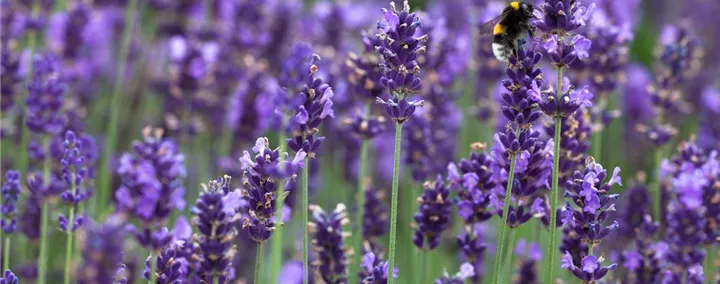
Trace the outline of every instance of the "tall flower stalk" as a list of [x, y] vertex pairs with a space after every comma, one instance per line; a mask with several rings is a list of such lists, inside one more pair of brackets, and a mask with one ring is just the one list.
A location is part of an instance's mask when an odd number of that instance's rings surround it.
[[[421, 86], [420, 67], [417, 61], [418, 53], [425, 52], [426, 48], [424, 44], [427, 40], [427, 35], [415, 36], [417, 28], [421, 26], [420, 19], [415, 13], [411, 13], [409, 3], [405, 0], [402, 10], [397, 10], [394, 2], [390, 2], [390, 10], [382, 9], [385, 18], [378, 23], [378, 32], [377, 36], [381, 44], [375, 47], [378, 53], [382, 55], [384, 62], [380, 64], [384, 72], [379, 82], [390, 90], [391, 98], [386, 101], [378, 97], [377, 102], [384, 105], [387, 113], [395, 124], [396, 129], [395, 134], [392, 189], [388, 262], [390, 268], [395, 267], [396, 240], [397, 236], [398, 192], [399, 184], [401, 144], [403, 123], [409, 119], [418, 107], [423, 105], [423, 101], [412, 101], [407, 97], [419, 91]], [[393, 284], [396, 279], [389, 277], [388, 283]]]
[[[590, 104], [587, 94], [592, 95], [584, 89], [579, 97], [570, 96], [563, 88], [563, 68], [579, 58], [585, 58], [589, 56], [588, 51], [591, 46], [591, 42], [583, 37], [577, 35], [571, 38], [570, 43], [565, 40], [572, 32], [584, 25], [591, 16], [595, 3], [587, 7], [574, 0], [547, 0], [532, 14], [538, 19], [533, 23], [535, 27], [546, 34], [543, 45], [547, 52], [552, 62], [557, 68], [557, 88], [554, 96], [548, 96], [541, 107], [546, 114], [553, 118], [555, 128], [553, 137], [554, 142], [552, 180], [550, 196], [550, 221], [549, 225], [550, 235], [545, 272], [546, 279], [543, 283], [552, 283], [554, 277], [557, 234], [556, 222], [557, 218], [557, 205], [559, 186], [560, 149], [561, 139], [562, 118], [570, 116], [582, 105]], [[571, 86], [566, 86], [566, 90], [572, 91]]]
[[257, 154], [252, 158], [248, 151], [244, 151], [243, 156], [240, 160], [244, 174], [247, 179], [244, 183], [242, 195], [247, 201], [250, 206], [248, 211], [249, 217], [243, 220], [243, 229], [247, 229], [251, 239], [257, 242], [256, 266], [256, 276], [255, 283], [260, 283], [260, 269], [263, 254], [262, 247], [276, 229], [278, 224], [283, 224], [275, 215], [276, 211], [277, 199], [286, 196], [289, 192], [284, 192], [279, 195], [275, 195], [276, 189], [286, 178], [294, 178], [299, 167], [303, 167], [306, 154], [301, 148], [292, 161], [287, 161], [287, 152], [282, 152], [278, 149], [270, 149], [268, 139], [262, 136], [256, 140], [255, 146], [251, 149]]
[[10, 256], [10, 247], [11, 237], [17, 227], [17, 222], [16, 217], [17, 209], [16, 205], [21, 193], [20, 172], [13, 170], [8, 170], [5, 175], [5, 179], [0, 193], [3, 195], [1, 229], [4, 234], [3, 261], [3, 270], [7, 270], [9, 268]]
[[64, 284], [70, 284], [71, 270], [72, 254], [74, 249], [73, 236], [73, 232], [81, 226], [85, 218], [81, 215], [75, 216], [78, 205], [81, 201], [85, 200], [88, 196], [87, 192], [81, 191], [81, 185], [83, 181], [87, 176], [86, 160], [81, 150], [83, 146], [79, 138], [71, 131], [67, 131], [65, 135], [63, 156], [61, 160], [62, 171], [62, 175], [65, 182], [71, 186], [61, 196], [62, 200], [70, 206], [68, 218], [63, 215], [59, 215], [59, 224], [61, 229], [66, 232], [67, 236], [65, 266], [65, 273]]
[[42, 148], [36, 151], [30, 151], [37, 159], [42, 159], [43, 167], [42, 178], [38, 179], [35, 175], [28, 180], [28, 186], [34, 194], [42, 199], [40, 247], [40, 253], [38, 267], [38, 283], [44, 283], [47, 266], [47, 243], [49, 208], [49, 197], [56, 194], [57, 185], [56, 178], [52, 173], [52, 157], [50, 153], [50, 144], [51, 138], [60, 133], [65, 123], [61, 108], [64, 96], [64, 90], [59, 77], [56, 58], [51, 54], [47, 54], [33, 58], [33, 70], [32, 79], [28, 85], [28, 96], [26, 100], [26, 112], [25, 124], [29, 130], [42, 136]]
[[308, 261], [308, 248], [309, 242], [307, 225], [309, 220], [308, 207], [309, 165], [309, 159], [315, 157], [325, 137], [313, 137], [319, 130], [318, 128], [326, 117], [334, 117], [333, 107], [333, 103], [332, 99], [334, 95], [332, 88], [321, 79], [315, 76], [319, 69], [316, 64], [321, 59], [317, 54], [313, 54], [306, 66], [310, 65], [304, 78], [305, 82], [301, 92], [292, 98], [294, 115], [289, 124], [289, 128], [293, 131], [294, 137], [287, 140], [289, 148], [297, 153], [304, 152], [304, 162], [305, 166], [302, 171], [301, 186], [301, 204], [300, 209], [302, 217], [303, 229], [303, 246], [302, 250], [303, 266], [303, 283], [308, 283], [309, 278]]
[[[503, 115], [508, 119], [505, 131], [496, 134], [495, 162], [499, 169], [494, 172], [497, 180], [504, 180], [500, 168], [507, 173], [507, 182], [504, 193], [504, 202], [501, 206], [495, 202], [494, 206], [497, 211], [501, 210], [502, 222], [499, 229], [498, 242], [493, 274], [493, 283], [499, 283], [503, 269], [503, 253], [505, 249], [507, 229], [514, 227], [527, 221], [531, 215], [525, 214], [520, 199], [516, 198], [519, 203], [515, 206], [516, 212], [511, 206], [511, 198], [513, 193], [520, 194], [526, 185], [535, 188], [534, 183], [515, 180], [518, 155], [529, 155], [536, 147], [537, 138], [539, 133], [533, 130], [533, 124], [540, 118], [541, 114], [537, 107], [540, 97], [535, 95], [534, 89], [543, 84], [542, 72], [536, 65], [540, 63], [542, 55], [533, 49], [527, 51], [520, 45], [524, 42], [520, 42], [517, 55], [510, 58], [510, 66], [505, 70], [510, 80], [504, 80], [503, 85], [507, 91], [501, 94], [503, 102], [501, 107]], [[497, 201], [497, 193], [490, 198]], [[513, 251], [510, 247], [507, 251]], [[503, 185], [499, 182], [498, 187]], [[531, 195], [536, 191], [532, 190]]]
[[124, 109], [122, 88], [125, 84], [124, 76], [126, 75], [126, 70], [130, 48], [131, 36], [134, 30], [135, 16], [138, 4], [138, 0], [128, 0], [126, 6], [124, 22], [124, 27], [118, 60], [118, 68], [112, 92], [110, 107], [110, 118], [105, 148], [101, 160], [99, 181], [97, 198], [94, 203], [95, 208], [103, 208], [108, 201], [111, 193], [112, 192], [110, 188], [112, 179], [110, 168], [111, 161], [110, 160], [115, 150], [117, 142], [118, 129], [120, 121], [121, 111]]

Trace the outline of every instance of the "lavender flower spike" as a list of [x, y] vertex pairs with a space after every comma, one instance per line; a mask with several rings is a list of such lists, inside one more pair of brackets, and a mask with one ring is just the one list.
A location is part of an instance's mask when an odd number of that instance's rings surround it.
[[403, 4], [403, 10], [397, 11], [394, 1], [390, 3], [390, 10], [383, 9], [384, 19], [378, 23], [378, 32], [377, 36], [381, 44], [375, 47], [376, 51], [381, 54], [384, 60], [381, 64], [384, 73], [379, 82], [391, 91], [392, 98], [386, 101], [378, 97], [377, 102], [383, 104], [390, 118], [400, 124], [407, 120], [414, 112], [416, 108], [423, 105], [423, 101], [408, 101], [408, 96], [419, 91], [421, 86], [421, 81], [419, 74], [421, 69], [417, 61], [418, 54], [427, 51], [424, 44], [427, 40], [427, 35], [415, 36], [417, 28], [421, 26], [420, 19], [415, 13], [411, 13], [409, 3], [405, 0]]
[[328, 117], [334, 117], [333, 104], [332, 99], [334, 95], [332, 88], [321, 79], [315, 76], [319, 69], [316, 64], [321, 59], [317, 54], [313, 54], [312, 60], [309, 61], [309, 66], [304, 88], [293, 100], [299, 103], [294, 111], [294, 116], [290, 119], [289, 128], [294, 132], [294, 137], [287, 140], [289, 148], [297, 152], [301, 150], [307, 153], [308, 157], [313, 158], [321, 145], [324, 137], [314, 139], [312, 136], [318, 132], [318, 128], [324, 119]]
[[[387, 261], [383, 262], [379, 256], [372, 252], [367, 252], [363, 257], [363, 261], [361, 266], [362, 284], [386, 284], [388, 280], [389, 266]], [[393, 268], [393, 277], [395, 280], [398, 276], [398, 268]]]
[[5, 175], [5, 182], [2, 186], [1, 193], [3, 196], [2, 211], [2, 217], [1, 226], [4, 233], [9, 234], [14, 233], [17, 227], [17, 222], [16, 218], [17, 210], [16, 204], [20, 196], [21, 191], [20, 178], [20, 172], [13, 170], [8, 170]]
[[143, 272], [143, 277], [148, 280], [152, 278], [150, 277], [151, 269], [151, 262], [156, 260], [156, 270], [154, 270], [156, 282], [151, 284], [178, 284], [183, 283], [181, 279], [183, 278], [182, 267], [182, 263], [175, 260], [176, 252], [176, 247], [178, 244], [172, 243], [164, 249], [162, 253], [155, 258], [151, 256], [148, 257], [145, 262], [145, 269]]
[[[609, 233], [618, 228], [618, 223], [614, 222], [608, 226], [604, 225], [611, 211], [615, 211], [614, 200], [618, 198], [618, 194], [608, 194], [614, 184], [622, 185], [619, 175], [620, 169], [616, 167], [607, 181], [608, 175], [606, 170], [591, 157], [586, 160], [585, 170], [575, 172], [572, 180], [567, 181], [567, 190], [566, 194], [576, 206], [574, 209], [568, 204], [562, 218], [563, 225], [569, 227], [583, 243], [589, 244], [591, 253], [594, 246], [598, 245]], [[614, 263], [606, 267], [601, 267], [602, 257], [599, 258], [591, 254], [585, 256], [579, 255], [572, 255], [568, 250], [563, 257], [561, 267], [567, 269], [585, 283], [592, 283], [604, 277], [610, 269], [614, 269], [618, 266]], [[580, 258], [580, 263], [574, 262]]]
[[451, 212], [453, 203], [449, 200], [450, 189], [446, 186], [444, 181], [439, 174], [434, 182], [425, 182], [425, 189], [422, 196], [418, 197], [417, 201], [419, 205], [418, 211], [414, 216], [417, 225], [413, 239], [413, 243], [420, 249], [425, 249], [425, 242], [427, 241], [427, 249], [431, 250], [438, 246], [442, 232], [448, 229], [450, 225]]
[[32, 79], [28, 85], [28, 95], [26, 99], [27, 115], [25, 123], [29, 130], [37, 133], [54, 135], [60, 133], [65, 123], [61, 110], [63, 105], [64, 92], [57, 69], [58, 62], [54, 55], [49, 53], [42, 56], [38, 56], [33, 59], [33, 72]]
[[0, 278], [0, 284], [17, 284], [19, 283], [18, 279], [13, 272], [9, 269], [6, 269], [2, 278]]
[[[287, 178], [294, 178], [296, 171], [304, 166], [305, 152], [300, 148], [293, 160], [289, 161], [286, 152], [281, 152], [277, 149], [273, 150], [269, 148], [268, 138], [262, 137], [257, 139], [255, 145], [252, 149], [256, 154], [253, 159], [246, 150], [240, 160], [246, 180], [243, 184], [242, 196], [250, 206], [248, 213], [250, 215], [243, 220], [243, 229], [248, 228], [251, 238], [257, 242], [263, 242], [269, 239], [277, 222], [274, 217], [276, 210], [276, 184]], [[289, 194], [286, 190], [285, 195]]]
[[82, 264], [77, 275], [79, 284], [110, 283], [123, 283], [118, 281], [125, 276], [121, 273], [125, 271], [120, 269], [124, 256], [124, 250], [123, 245], [127, 235], [123, 224], [127, 221], [119, 215], [113, 215], [106, 219], [105, 223], [100, 225], [90, 225], [88, 229], [79, 231], [78, 237], [82, 258]]
[[329, 284], [339, 284], [347, 282], [347, 261], [346, 256], [349, 254], [344, 245], [344, 239], [348, 238], [351, 234], [342, 232], [342, 227], [347, 224], [349, 220], [346, 215], [346, 208], [344, 204], [339, 203], [334, 211], [328, 213], [318, 206], [314, 205], [310, 205], [310, 209], [313, 213], [312, 220], [308, 225], [310, 233], [314, 234], [312, 241], [313, 250], [317, 253], [317, 260], [311, 264], [316, 270], [316, 277], [323, 280]]
[[573, 31], [586, 24], [587, 21], [592, 18], [592, 13], [595, 8], [595, 4], [593, 3], [586, 7], [580, 1], [572, 0], [547, 0], [542, 3], [541, 8], [533, 10], [533, 14], [538, 20], [534, 24], [538, 29], [546, 33], [553, 33], [563, 35]]
[[209, 183], [196, 202], [197, 216], [192, 220], [200, 232], [193, 237], [199, 249], [198, 253], [193, 257], [200, 262], [198, 274], [202, 280], [210, 284], [216, 277], [222, 283], [226, 283], [230, 280], [229, 273], [236, 250], [232, 240], [238, 235], [234, 225], [239, 218], [237, 213], [243, 201], [240, 197], [240, 193], [236, 191], [224, 192], [230, 185], [230, 176], [225, 176]]

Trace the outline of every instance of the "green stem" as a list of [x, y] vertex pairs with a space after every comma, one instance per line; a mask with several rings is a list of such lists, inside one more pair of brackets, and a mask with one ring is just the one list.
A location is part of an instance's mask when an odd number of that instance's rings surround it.
[[511, 163], [509, 172], [504, 201], [502, 222], [500, 228], [499, 234], [497, 238], [498, 242], [498, 246], [496, 252], [495, 263], [493, 272], [493, 279], [492, 283], [500, 283], [500, 277], [502, 269], [502, 264], [503, 260], [502, 256], [506, 238], [505, 234], [508, 226], [507, 223], [511, 198], [513, 184], [516, 165], [516, 153], [510, 153], [509, 159]]
[[[20, 110], [21, 124], [21, 141], [18, 148], [22, 151], [26, 151], [29, 141], [29, 129], [25, 126], [24, 119], [25, 115], [22, 113], [27, 109], [25, 104], [26, 98], [22, 96], [18, 101], [18, 109]], [[32, 61], [36, 45], [38, 40], [38, 33], [33, 30], [28, 32], [27, 48], [29, 51], [29, 57], [31, 61], [27, 66], [26, 83], [31, 81], [33, 73], [33, 66]], [[16, 159], [15, 168], [22, 173], [27, 173], [28, 161], [28, 155], [19, 154]], [[32, 6], [31, 16], [33, 19], [37, 17], [40, 11], [40, 0], [34, 0]], [[26, 97], [28, 94], [28, 90], [26, 87], [23, 93]]]
[[[555, 265], [556, 245], [557, 236], [556, 235], [557, 230], [556, 225], [557, 212], [556, 212], [558, 200], [559, 166], [561, 136], [560, 134], [562, 121], [560, 115], [555, 115], [554, 120], [555, 125], [554, 138], [553, 140], [554, 144], [553, 167], [552, 172], [552, 186], [550, 194], [550, 221], [549, 225], [550, 235], [549, 245], [547, 251], [548, 260], [545, 267], [546, 273], [546, 281], [543, 283], [553, 283]], [[557, 78], [556, 102], [560, 100], [562, 89], [562, 67], [558, 67]]]
[[105, 150], [102, 157], [100, 165], [99, 176], [98, 197], [95, 201], [97, 208], [104, 208], [109, 200], [111, 181], [112, 177], [109, 166], [111, 157], [116, 147], [119, 124], [119, 120], [123, 97], [122, 90], [129, 52], [129, 48], [133, 27], [136, 9], [138, 4], [138, 0], [129, 0], [125, 11], [124, 28], [118, 61], [118, 68], [112, 93], [110, 112], [110, 119], [109, 123]]
[[593, 255], [594, 248], [594, 244], [590, 243], [588, 250], [589, 250], [588, 255]]
[[[362, 248], [363, 238], [363, 228], [365, 197], [365, 178], [367, 174], [367, 166], [369, 143], [368, 139], [363, 139], [361, 144], [360, 153], [360, 161], [358, 178], [357, 182], [356, 199], [356, 210], [355, 227], [353, 249], [353, 261], [352, 265], [353, 269], [350, 269], [350, 283], [358, 283], [358, 275], [363, 254]], [[365, 105], [365, 116], [367, 117], [369, 110], [369, 105]]]
[[[48, 249], [47, 242], [49, 210], [49, 202], [43, 195], [41, 218], [41, 230], [40, 251], [38, 269], [38, 283], [45, 283], [45, 273], [47, 270], [47, 259]], [[50, 183], [51, 165], [51, 159], [50, 155], [46, 155], [44, 160], [43, 181], [43, 186], [48, 187]], [[49, 137], [43, 137], [43, 148], [45, 151], [49, 151]]]
[[593, 155], [592, 153], [592, 155], [598, 163], [601, 159], [602, 151], [602, 136], [603, 132], [602, 130], [598, 130], [597, 132], [592, 134], [592, 145], [591, 143]]
[[155, 258], [151, 248], [150, 253], [151, 268], [150, 279], [150, 284], [154, 284], [158, 281], [156, 281], [157, 277], [156, 270], [157, 272], [157, 259]]
[[421, 270], [419, 271], [421, 275], [425, 275], [425, 279], [422, 279], [419, 283], [424, 284], [428, 282], [427, 280], [431, 278], [427, 277], [428, 273], [428, 268], [427, 270], [428, 255], [430, 251], [422, 251], [421, 249], [420, 253], [421, 261]]
[[213, 284], [219, 284], [219, 276], [215, 275], [214, 277], [213, 275]]
[[[69, 284], [71, 276], [71, 265], [73, 246], [73, 227], [72, 229], [73, 224], [75, 209], [74, 205], [71, 205], [68, 222], [67, 237], [66, 249], [65, 268], [65, 274], [64, 283]], [[72, 192], [75, 192], [74, 188], [75, 186], [73, 181], [71, 186], [73, 187]]]
[[654, 219], [659, 222], [661, 228], [663, 227], [662, 214], [662, 201], [661, 182], [659, 178], [659, 171], [663, 156], [661, 147], [654, 152], [654, 169], [653, 167], [654, 174], [652, 186], [651, 190], [652, 194], [653, 209], [652, 214]]
[[402, 123], [396, 123], [396, 127], [394, 151], [393, 178], [392, 184], [391, 215], [390, 219], [391, 225], [390, 229], [389, 250], [388, 259], [389, 263], [388, 268], [388, 284], [393, 284], [395, 280], [392, 276], [392, 272], [395, 266], [396, 241], [397, 231], [398, 200], [400, 165], [400, 158], [402, 131]]
[[511, 283], [507, 280], [512, 277], [513, 265], [513, 254], [514, 246], [516, 239], [516, 229], [511, 228], [509, 236], [508, 246], [505, 250], [505, 256], [504, 263], [507, 270], [503, 273], [503, 277], [506, 277], [504, 283]]
[[9, 270], [10, 252], [10, 243], [11, 241], [9, 233], [8, 235], [6, 235], [4, 243], [3, 266], [3, 271], [6, 271], [8, 268]]
[[[278, 275], [280, 271], [282, 264], [283, 241], [284, 225], [276, 226], [276, 229], [273, 234], [274, 235], [271, 241], [271, 260], [270, 283], [277, 283]], [[275, 192], [276, 200], [276, 220], [283, 220], [282, 208], [284, 204], [284, 190], [283, 182], [279, 181], [276, 186], [276, 194]], [[286, 136], [285, 132], [281, 130], [278, 134], [278, 140], [280, 143], [280, 153], [286, 152]]]
[[309, 170], [310, 167], [309, 158], [305, 157], [304, 162], [305, 166], [303, 167], [302, 174], [301, 201], [301, 205], [300, 209], [302, 213], [303, 237], [302, 257], [303, 267], [303, 284], [308, 284], [309, 282], [308, 250], [309, 246], [308, 225], [309, 216], [308, 211], [309, 204], [308, 203]]
[[256, 258], [254, 276], [254, 284], [258, 284], [262, 282], [260, 278], [261, 276], [261, 264], [263, 260], [263, 252], [262, 247], [263, 249], [263, 243], [257, 243]]

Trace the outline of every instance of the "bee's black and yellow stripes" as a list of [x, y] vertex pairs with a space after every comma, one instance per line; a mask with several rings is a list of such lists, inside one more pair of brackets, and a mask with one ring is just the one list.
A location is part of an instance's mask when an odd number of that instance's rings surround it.
[[510, 5], [511, 8], [516, 11], [520, 9], [520, 6], [519, 2], [511, 2]]
[[505, 27], [501, 24], [499, 23], [495, 25], [493, 31], [493, 35], [497, 35], [502, 34], [505, 32]]

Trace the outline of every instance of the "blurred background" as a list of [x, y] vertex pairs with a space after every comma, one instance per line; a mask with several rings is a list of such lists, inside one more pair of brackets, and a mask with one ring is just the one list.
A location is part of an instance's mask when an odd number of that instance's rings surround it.
[[[225, 174], [233, 176], [231, 188], [243, 188], [244, 174], [238, 159], [253, 147], [257, 137], [267, 136], [273, 149], [286, 137], [283, 114], [276, 111], [286, 92], [298, 91], [286, 84], [297, 80], [290, 71], [303, 61], [301, 48], [309, 48], [320, 57], [317, 76], [334, 89], [334, 118], [324, 121], [317, 135], [326, 137], [322, 149], [310, 163], [310, 202], [331, 211], [339, 202], [347, 204], [351, 218], [347, 231], [353, 228], [361, 139], [353, 130], [353, 121], [364, 111], [384, 117], [382, 105], [372, 103], [375, 96], [389, 96], [368, 70], [379, 60], [373, 49], [377, 25], [390, 1], [202, 0], [2, 0], [1, 172], [16, 168], [23, 176], [43, 173], [47, 154], [52, 157], [51, 174], [62, 177], [61, 150], [67, 129], [87, 136], [88, 181], [84, 185], [92, 196], [81, 208], [91, 222], [100, 223], [117, 208], [115, 193], [123, 184], [121, 156], [134, 150], [133, 141], [143, 141], [143, 129], [148, 126], [163, 128], [160, 137], [174, 141], [187, 174], [181, 180], [187, 205], [173, 213], [166, 225], [171, 228], [179, 216], [193, 217], [193, 206], [202, 189], [200, 185]], [[706, 150], [720, 147], [720, 89], [718, 77], [720, 69], [720, 0], [595, 0], [594, 16], [579, 33], [594, 41], [588, 59], [574, 63], [566, 74], [577, 86], [588, 85], [596, 96], [595, 106], [579, 115], [569, 131], [578, 132], [577, 140], [590, 146], [580, 153], [567, 153], [569, 159], [591, 155], [608, 169], [620, 166], [624, 185], [618, 206], [651, 206], [646, 194], [632, 195], [624, 191], [653, 184], [661, 161], [674, 155], [681, 142], [693, 139]], [[455, 239], [459, 221], [441, 237], [440, 248], [430, 252], [429, 263], [421, 272], [412, 238], [416, 224], [413, 218], [424, 183], [447, 173], [448, 164], [468, 157], [472, 151], [492, 146], [494, 133], [504, 128], [505, 119], [498, 109], [506, 65], [493, 57], [488, 36], [479, 35], [479, 26], [498, 15], [509, 2], [488, 0], [409, 1], [423, 23], [421, 30], [428, 35], [427, 53], [418, 60], [422, 70], [423, 90], [415, 95], [427, 102], [405, 126], [400, 184], [398, 262], [401, 275], [425, 273], [427, 280], [458, 271], [462, 260]], [[363, 187], [372, 189], [372, 209], [380, 228], [373, 240], [383, 248], [387, 243], [387, 217], [392, 177], [393, 123], [380, 119], [386, 130], [370, 141], [367, 175]], [[32, 207], [32, 194], [23, 191], [18, 208], [20, 233], [13, 241], [11, 268], [25, 280], [36, 278], [35, 256], [38, 252], [39, 207]], [[46, 76], [57, 78], [63, 94], [51, 102], [26, 100], [35, 56], [55, 58]], [[277, 283], [295, 283], [302, 227], [287, 215], [283, 243], [284, 269]], [[233, 265], [235, 279], [253, 280], [255, 244], [239, 226]], [[130, 275], [140, 275], [147, 252], [128, 237], [125, 260]], [[64, 251], [60, 245], [50, 247], [48, 279], [62, 275]], [[27, 109], [37, 105], [49, 114], [41, 118], [38, 132], [26, 127]], [[482, 228], [489, 246], [485, 263], [492, 265], [495, 218]], [[539, 220], [518, 229], [517, 238], [538, 241]], [[64, 209], [58, 200], [50, 201], [51, 227]], [[63, 232], [51, 228], [49, 238], [52, 243], [64, 244]], [[294, 212], [297, 196], [292, 189], [287, 200], [288, 212]], [[672, 90], [664, 90], [657, 84], [667, 77], [674, 78]], [[545, 139], [553, 135], [547, 120], [540, 126]], [[618, 259], [618, 249], [608, 244], [607, 257]], [[554, 68], [546, 63], [546, 81], [553, 82]], [[261, 283], [272, 283], [268, 264]], [[401, 283], [418, 283], [412, 275]], [[616, 240], [627, 240], [621, 229]], [[474, 279], [481, 282], [482, 268]], [[134, 13], [126, 13], [130, 4]]]

